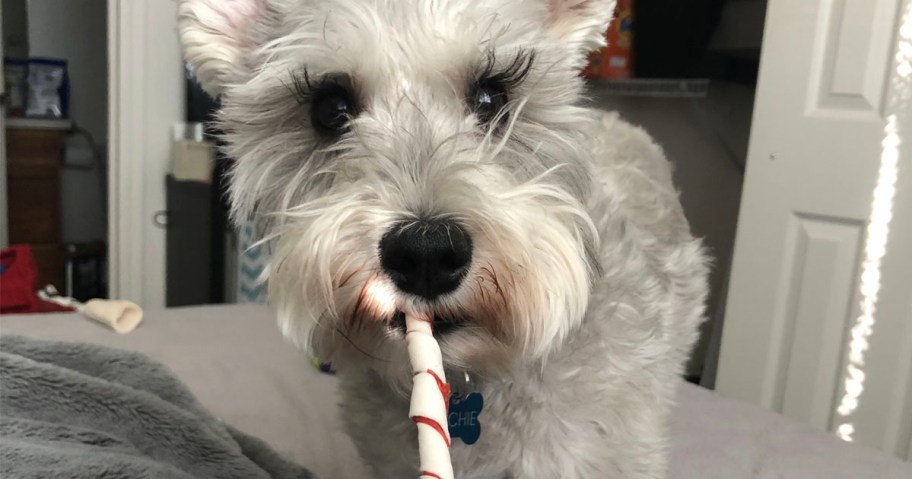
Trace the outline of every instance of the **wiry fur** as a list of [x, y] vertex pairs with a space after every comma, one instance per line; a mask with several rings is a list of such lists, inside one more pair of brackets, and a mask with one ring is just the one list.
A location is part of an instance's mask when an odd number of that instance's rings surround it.
[[[237, 160], [230, 191], [235, 218], [255, 220], [272, 250], [268, 285], [285, 335], [338, 367], [344, 393], [342, 412], [360, 452], [378, 478], [413, 477], [417, 466], [414, 425], [407, 418], [410, 375], [403, 333], [390, 324], [396, 308], [421, 307], [441, 316], [467, 318], [467, 324], [439, 338], [449, 376], [457, 389], [480, 390], [485, 396], [482, 439], [474, 446], [454, 445], [452, 452], [458, 478], [659, 478], [665, 472], [666, 418], [677, 381], [702, 315], [706, 268], [699, 242], [692, 238], [677, 199], [666, 159], [645, 133], [617, 119], [579, 106], [582, 83], [578, 76], [588, 50], [600, 44], [614, 0], [232, 0], [182, 0], [181, 31], [186, 53], [207, 90], [222, 97], [221, 123], [229, 155]], [[378, 242], [395, 223], [444, 217], [457, 220], [470, 232], [475, 248], [467, 278], [456, 291], [431, 304], [398, 293], [379, 265]], [[346, 75], [361, 105], [348, 133], [328, 141], [311, 127], [306, 85], [329, 75]], [[505, 72], [518, 65], [529, 70], [510, 87], [510, 102], [498, 127], [483, 128], [464, 102], [473, 82], [485, 72]], [[459, 384], [465, 371], [473, 384]]]

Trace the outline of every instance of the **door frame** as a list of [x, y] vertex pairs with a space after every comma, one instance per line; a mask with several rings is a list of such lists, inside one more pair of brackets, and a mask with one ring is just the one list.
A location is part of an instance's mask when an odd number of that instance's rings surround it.
[[[8, 200], [8, 185], [7, 174], [5, 134], [6, 130], [5, 118], [6, 114], [5, 107], [5, 103], [2, 99], [5, 93], [5, 76], [0, 75], [0, 248], [5, 248], [9, 245]], [[2, 22], [0, 22], [0, 52], [3, 52], [3, 39]], [[2, 18], [2, 3], [0, 3], [0, 18]]]
[[150, 309], [165, 307], [165, 230], [154, 220], [158, 214], [165, 211], [165, 177], [171, 164], [172, 126], [184, 118], [185, 91], [183, 62], [177, 35], [177, 5], [176, 1], [156, 2], [126, 0], [108, 0], [109, 100], [109, 156], [108, 191], [109, 294], [113, 298], [128, 299]]

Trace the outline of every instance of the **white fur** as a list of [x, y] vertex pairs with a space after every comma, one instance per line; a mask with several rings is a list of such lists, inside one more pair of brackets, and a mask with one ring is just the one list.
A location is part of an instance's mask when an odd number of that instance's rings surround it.
[[[452, 447], [454, 467], [458, 478], [660, 478], [665, 473], [666, 419], [682, 365], [694, 340], [705, 293], [706, 261], [684, 218], [664, 155], [645, 133], [615, 117], [580, 107], [582, 83], [577, 73], [589, 49], [600, 44], [614, 0], [232, 0], [182, 0], [181, 31], [187, 57], [195, 66], [206, 89], [223, 97], [219, 117], [230, 156], [237, 159], [230, 190], [234, 217], [256, 221], [273, 252], [268, 285], [285, 335], [338, 367], [344, 393], [342, 415], [361, 453], [378, 478], [414, 477], [417, 465], [414, 426], [408, 419], [409, 368], [403, 333], [389, 325], [391, 311], [408, 305], [468, 318], [468, 325], [441, 337], [440, 344], [450, 380], [468, 372], [473, 384], [454, 387], [484, 392], [483, 433], [476, 445]], [[396, 222], [439, 217], [455, 218], [467, 228], [475, 247], [468, 277], [456, 291], [431, 304], [398, 293], [379, 267], [378, 242]], [[310, 77], [343, 72], [354, 82], [361, 108], [348, 133], [330, 143], [318, 137], [310, 125], [309, 108], [297, 102], [289, 86], [305, 66]], [[473, 76], [494, 52], [494, 71], [505, 68], [521, 50], [536, 54], [530, 72], [512, 91], [502, 129], [484, 129], [464, 104]]]

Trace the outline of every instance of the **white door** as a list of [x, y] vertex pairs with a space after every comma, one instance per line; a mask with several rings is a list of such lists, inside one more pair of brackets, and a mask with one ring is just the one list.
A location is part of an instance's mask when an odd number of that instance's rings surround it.
[[912, 452], [912, 177], [912, 0], [769, 0], [750, 146], [716, 384], [720, 394], [750, 402], [905, 458]]

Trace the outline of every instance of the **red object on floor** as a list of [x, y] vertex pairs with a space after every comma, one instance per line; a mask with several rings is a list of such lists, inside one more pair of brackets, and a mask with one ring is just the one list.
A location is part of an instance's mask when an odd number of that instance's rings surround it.
[[35, 293], [37, 285], [37, 269], [30, 248], [26, 245], [15, 245], [0, 251], [0, 313], [4, 314], [33, 312], [37, 307], [38, 298]]
[[15, 245], [0, 251], [0, 314], [17, 314], [62, 311], [72, 311], [72, 308], [68, 308], [40, 300], [36, 293], [38, 277], [37, 268], [29, 245]]

